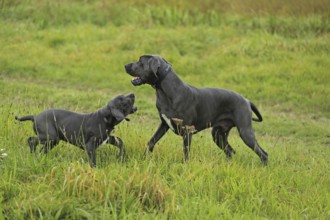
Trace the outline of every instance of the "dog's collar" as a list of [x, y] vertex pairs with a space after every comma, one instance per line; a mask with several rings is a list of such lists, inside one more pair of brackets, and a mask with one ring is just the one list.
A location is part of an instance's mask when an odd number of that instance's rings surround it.
[[171, 65], [169, 64], [167, 64], [166, 68], [158, 72], [158, 77], [152, 86], [153, 88], [157, 88], [160, 84], [162, 80], [166, 77], [171, 67]]

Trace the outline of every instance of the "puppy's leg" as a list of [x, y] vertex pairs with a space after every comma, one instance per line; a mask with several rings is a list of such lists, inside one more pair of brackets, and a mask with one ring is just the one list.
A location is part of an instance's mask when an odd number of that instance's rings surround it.
[[144, 153], [145, 156], [148, 150], [149, 150], [150, 154], [152, 152], [155, 145], [164, 135], [167, 131], [168, 131], [169, 127], [166, 123], [167, 122], [162, 121], [157, 130], [152, 137], [148, 143], [148, 147], [146, 149]]
[[109, 138], [107, 142], [108, 143], [113, 145], [119, 148], [120, 151], [118, 156], [121, 160], [122, 162], [126, 153], [125, 147], [123, 141], [118, 137], [113, 136], [109, 136]]
[[86, 149], [88, 156], [89, 162], [91, 167], [95, 167], [96, 165], [96, 158], [95, 141], [93, 140], [91, 140], [86, 143]]
[[46, 154], [49, 152], [47, 151], [51, 149], [59, 143], [59, 139], [58, 136], [57, 131], [53, 124], [49, 122], [50, 123], [42, 123], [42, 125], [38, 127], [36, 122], [34, 125], [34, 129], [36, 134], [37, 134], [40, 144], [44, 145], [41, 147], [40, 152], [42, 151]]
[[48, 151], [55, 147], [59, 142], [59, 140], [55, 140], [57, 139], [53, 140], [41, 141], [42, 147], [40, 150], [40, 152], [43, 151], [46, 155], [48, 152]]
[[27, 141], [30, 149], [30, 153], [34, 153], [36, 152], [36, 148], [39, 143], [39, 139], [36, 137], [29, 137]]
[[186, 131], [184, 135], [183, 133], [183, 144], [184, 158], [184, 162], [187, 162], [189, 159], [190, 146], [191, 146], [192, 133], [187, 132]]
[[231, 155], [236, 153], [234, 149], [229, 145], [228, 141], [228, 137], [230, 129], [225, 129], [221, 127], [214, 127], [212, 130], [212, 134], [213, 140], [217, 145], [218, 147], [224, 151], [227, 157], [227, 158], [231, 158], [233, 156]]

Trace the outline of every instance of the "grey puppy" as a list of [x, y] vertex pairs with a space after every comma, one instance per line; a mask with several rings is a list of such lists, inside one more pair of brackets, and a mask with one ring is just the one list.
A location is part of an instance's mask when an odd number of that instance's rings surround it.
[[[130, 63], [125, 65], [126, 72], [134, 77], [131, 82], [135, 87], [144, 84], [149, 84], [155, 89], [157, 98], [156, 105], [160, 116], [161, 122], [157, 130], [148, 143], [148, 146], [146, 150], [153, 151], [155, 145], [169, 129], [173, 130], [176, 134], [183, 136], [184, 160], [188, 160], [191, 141], [193, 134], [207, 128], [212, 127], [212, 133], [213, 139], [217, 146], [223, 150], [229, 159], [235, 151], [228, 143], [228, 135], [232, 127], [236, 126], [241, 137], [245, 144], [253, 150], [260, 158], [263, 163], [267, 165], [268, 159], [268, 155], [259, 145], [256, 140], [254, 132], [252, 128], [252, 120], [262, 122], [262, 117], [255, 105], [250, 101], [234, 91], [218, 88], [196, 88], [184, 82], [177, 76], [168, 62], [160, 56], [156, 55], [144, 55], [136, 62]], [[258, 118], [252, 118], [252, 112], [254, 112]]]
[[115, 126], [125, 119], [128, 120], [126, 116], [135, 112], [138, 108], [134, 106], [135, 96], [133, 93], [128, 95], [119, 95], [108, 102], [108, 104], [95, 112], [87, 114], [82, 114], [60, 109], [49, 109], [37, 115], [31, 115], [20, 117], [15, 115], [15, 119], [21, 121], [33, 120], [33, 129], [37, 136], [38, 137], [29, 137], [28, 142], [31, 153], [35, 152], [36, 148], [39, 143], [42, 145], [41, 151], [42, 150], [46, 153], [58, 144], [60, 140], [66, 141], [87, 151], [89, 157], [90, 165], [95, 167], [96, 163], [96, 150], [102, 143], [108, 143], [118, 147], [120, 151], [119, 155], [122, 160], [125, 153], [125, 148], [123, 142], [120, 138], [110, 135]]

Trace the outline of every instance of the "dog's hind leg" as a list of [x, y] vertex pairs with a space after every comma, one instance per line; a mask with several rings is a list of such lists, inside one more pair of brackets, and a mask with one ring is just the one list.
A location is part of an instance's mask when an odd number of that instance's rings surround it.
[[222, 127], [214, 127], [212, 130], [212, 134], [213, 140], [219, 148], [223, 150], [228, 158], [231, 158], [233, 153], [234, 154], [236, 153], [234, 149], [230, 146], [228, 142], [228, 138], [229, 132], [231, 128], [228, 128], [226, 129]]
[[40, 141], [42, 145], [42, 149], [41, 147], [40, 152], [43, 151], [45, 155], [46, 154], [47, 154], [49, 150], [50, 150], [56, 146], [59, 142], [59, 140], [48, 140], [46, 141]]
[[248, 110], [244, 109], [244, 106], [243, 106], [238, 110], [240, 111], [235, 112], [235, 124], [237, 128], [241, 138], [247, 146], [251, 149], [258, 155], [261, 160], [263, 164], [267, 165], [268, 161], [268, 155], [259, 145], [256, 140], [254, 132], [252, 126], [252, 118], [251, 114], [247, 114], [243, 112]]
[[108, 143], [115, 146], [119, 148], [120, 151], [118, 156], [123, 162], [124, 157], [126, 153], [125, 147], [123, 142], [120, 138], [113, 136], [109, 136], [109, 138], [107, 142]]
[[252, 129], [252, 127], [247, 127], [243, 128], [238, 128], [240, 136], [246, 145], [250, 147], [260, 158], [263, 163], [263, 164], [267, 165], [268, 161], [268, 155], [259, 145], [256, 140], [254, 132]]
[[34, 153], [36, 152], [36, 148], [39, 143], [39, 139], [36, 137], [29, 137], [27, 141], [30, 149], [30, 153]]

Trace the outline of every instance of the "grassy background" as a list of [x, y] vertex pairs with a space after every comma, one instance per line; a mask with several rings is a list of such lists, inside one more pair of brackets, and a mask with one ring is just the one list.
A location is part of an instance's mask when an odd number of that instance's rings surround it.
[[[0, 219], [174, 219], [330, 219], [329, 175], [330, 119], [330, 5], [327, 0], [273, 1], [183, 1], [114, 1], [79, 0], [73, 1], [1, 0], [0, 8], [0, 149], [4, 149], [8, 156], [0, 161]], [[190, 162], [182, 164], [182, 140], [170, 132], [157, 144], [152, 158], [143, 159], [143, 151], [159, 122], [155, 105], [155, 96], [152, 87], [133, 87], [123, 65], [147, 53], [160, 54], [170, 62], [178, 75], [187, 82], [198, 87], [222, 87], [240, 92], [256, 104], [264, 117], [264, 122], [253, 124], [259, 143], [270, 155], [269, 167], [263, 167], [255, 154], [244, 145], [233, 128], [229, 142], [238, 152], [231, 161], [227, 161], [224, 154], [213, 144], [209, 130], [194, 134]], [[26, 142], [27, 137], [33, 133], [31, 123], [18, 123], [14, 121], [14, 115], [34, 114], [51, 107], [59, 107], [81, 112], [91, 112], [102, 106], [116, 94], [135, 92], [137, 99], [138, 112], [130, 117], [132, 122], [124, 122], [117, 127], [115, 134], [123, 139], [127, 147], [128, 158], [123, 166], [116, 161], [117, 148], [110, 146], [104, 146], [98, 150], [98, 168], [90, 169], [84, 152], [63, 142], [47, 155], [30, 155]]]

